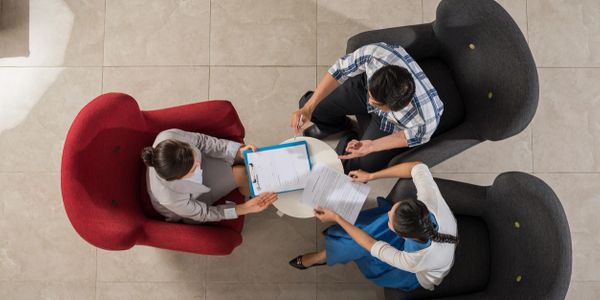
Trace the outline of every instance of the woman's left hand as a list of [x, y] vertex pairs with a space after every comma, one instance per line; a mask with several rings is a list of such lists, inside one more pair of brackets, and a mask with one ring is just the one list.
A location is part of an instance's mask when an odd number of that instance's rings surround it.
[[247, 150], [251, 150], [252, 152], [256, 152], [256, 146], [250, 144], [248, 145], [241, 145], [235, 158], [235, 161], [240, 163], [244, 161], [244, 151]]
[[314, 213], [316, 218], [318, 218], [321, 222], [325, 223], [326, 222], [337, 222], [339, 217], [339, 215], [333, 211], [329, 209], [325, 208], [321, 208], [319, 207], [314, 209]]

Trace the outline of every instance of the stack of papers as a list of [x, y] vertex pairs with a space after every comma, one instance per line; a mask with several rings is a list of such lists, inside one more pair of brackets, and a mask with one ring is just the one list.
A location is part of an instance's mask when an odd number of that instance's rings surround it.
[[354, 224], [367, 197], [370, 191], [370, 187], [365, 184], [351, 181], [351, 178], [323, 164], [315, 165], [308, 178], [302, 195], [301, 202], [313, 207], [327, 208], [334, 211], [348, 222]]

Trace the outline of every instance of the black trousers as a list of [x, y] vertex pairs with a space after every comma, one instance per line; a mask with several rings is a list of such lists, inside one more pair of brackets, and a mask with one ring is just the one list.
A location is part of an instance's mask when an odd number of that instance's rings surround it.
[[[361, 140], [374, 140], [391, 134], [380, 130], [380, 117], [373, 115], [371, 116], [367, 111], [367, 85], [366, 74], [361, 75], [350, 78], [319, 103], [312, 115], [311, 121], [321, 130], [331, 132], [336, 132], [347, 127], [350, 120], [347, 116], [350, 115], [360, 116], [362, 118], [371, 118], [361, 137], [356, 137]], [[404, 151], [405, 148], [394, 149], [371, 153], [365, 156], [344, 161], [344, 168], [346, 173], [353, 170], [361, 169], [370, 172], [374, 172], [386, 168], [388, 163], [398, 154]], [[302, 108], [310, 96], [300, 98], [299, 107]]]

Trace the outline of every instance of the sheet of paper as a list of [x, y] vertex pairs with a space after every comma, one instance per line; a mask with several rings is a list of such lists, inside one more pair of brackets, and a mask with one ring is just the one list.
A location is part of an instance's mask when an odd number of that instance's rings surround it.
[[370, 187], [364, 183], [353, 182], [348, 176], [322, 164], [316, 164], [310, 174], [302, 195], [301, 202], [314, 207], [321, 207], [333, 210], [350, 223], [354, 224], [363, 205], [370, 191]]
[[248, 171], [255, 196], [259, 195], [264, 192], [281, 192], [297, 190], [304, 188], [310, 169], [307, 150], [305, 144], [301, 144], [295, 146], [271, 149], [264, 151], [252, 152], [247, 154]]

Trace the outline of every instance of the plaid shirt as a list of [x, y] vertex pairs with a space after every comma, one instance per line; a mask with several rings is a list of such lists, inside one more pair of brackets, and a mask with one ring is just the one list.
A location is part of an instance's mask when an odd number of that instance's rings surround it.
[[443, 105], [436, 91], [423, 71], [410, 55], [401, 46], [394, 46], [383, 43], [377, 43], [364, 46], [349, 54], [342, 57], [329, 69], [329, 73], [341, 84], [349, 78], [365, 72], [368, 81], [375, 71], [386, 65], [396, 65], [406, 68], [412, 75], [415, 82], [415, 94], [410, 104], [399, 111], [385, 112], [367, 103], [367, 111], [381, 118], [381, 124], [380, 129], [385, 132], [392, 133], [403, 131], [410, 147], [418, 146], [427, 142], [438, 126], [443, 110]]

